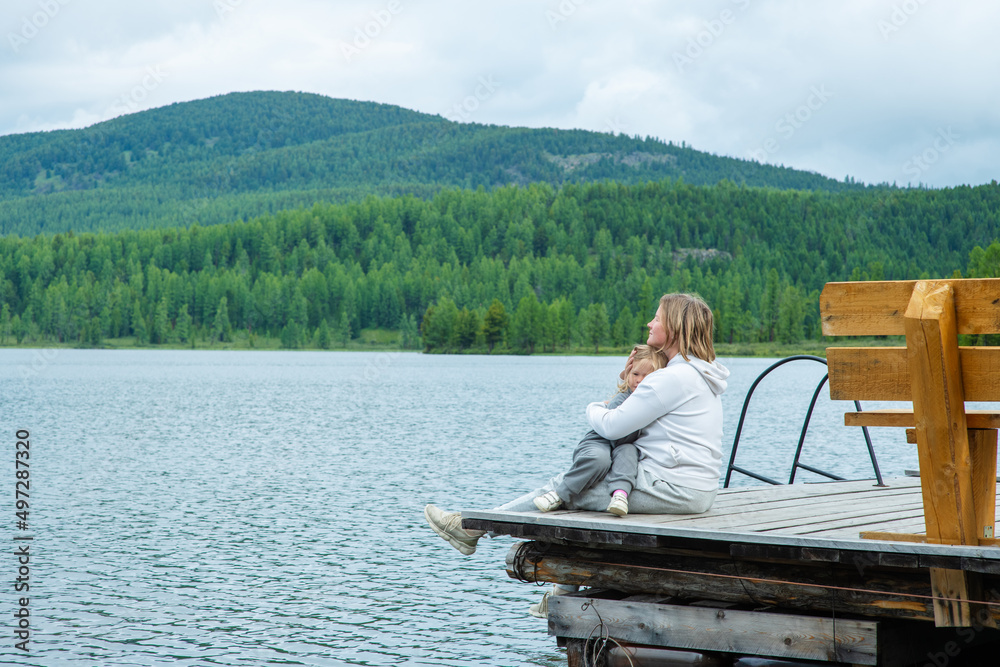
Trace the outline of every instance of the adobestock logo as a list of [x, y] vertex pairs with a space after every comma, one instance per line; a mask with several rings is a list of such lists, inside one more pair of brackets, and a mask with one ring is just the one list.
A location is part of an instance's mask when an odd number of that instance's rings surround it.
[[615, 136], [622, 135], [626, 135], [629, 128], [629, 125], [625, 122], [617, 115], [613, 117], [605, 119], [605, 126], [610, 134]]
[[227, 18], [229, 14], [236, 11], [237, 8], [242, 5], [244, 0], [215, 0], [213, 4], [217, 14], [218, 18], [223, 20]]
[[[810, 92], [804, 103], [777, 120], [774, 126], [778, 135], [787, 141], [813, 117], [834, 95], [823, 85], [810, 87]], [[750, 158], [759, 162], [764, 163], [768, 157], [778, 152], [781, 147], [781, 142], [773, 136], [765, 140], [760, 148], [748, 151]]]
[[[673, 61], [679, 73], [684, 74], [687, 67], [691, 65], [721, 38], [728, 27], [736, 22], [738, 17], [736, 13], [729, 9], [723, 9], [715, 19], [706, 20], [701, 23], [703, 29], [688, 39], [686, 47], [681, 51], [675, 51], [673, 55]], [[732, 0], [733, 4], [737, 5], [741, 11], [745, 11], [750, 5], [750, 0]]]
[[477, 111], [481, 105], [492, 97], [501, 84], [490, 75], [486, 77], [479, 76], [479, 83], [474, 90], [473, 94], [465, 97], [460, 103], [456, 103], [453, 107], [442, 115], [449, 120], [457, 122], [468, 121], [473, 113]]
[[586, 2], [586, 0], [562, 0], [557, 7], [557, 11], [547, 10], [545, 15], [551, 29], [554, 30], [562, 23], [568, 20], [576, 12], [577, 8]]
[[21, 47], [25, 45], [40, 33], [60, 11], [62, 7], [68, 4], [72, 0], [41, 0], [38, 4], [39, 11], [34, 12], [30, 17], [26, 16], [22, 17], [21, 31], [8, 33], [8, 39], [12, 49], [15, 53], [19, 53]]
[[372, 20], [368, 21], [362, 26], [356, 26], [354, 32], [354, 38], [351, 43], [341, 42], [341, 50], [348, 63], [355, 57], [361, 54], [391, 23], [394, 17], [402, 11], [402, 6], [398, 0], [390, 0], [385, 9], [376, 10], [371, 13]]
[[911, 156], [902, 166], [904, 172], [913, 179], [918, 178], [932, 167], [946, 153], [955, 145], [960, 136], [949, 125], [946, 129], [938, 128], [937, 135], [930, 146], [929, 146], [919, 154]]
[[136, 85], [129, 91], [113, 102], [105, 111], [104, 118], [108, 119], [137, 111], [142, 103], [169, 75], [160, 65], [146, 67], [146, 75], [142, 78], [141, 83]]
[[888, 41], [890, 35], [898, 31], [909, 22], [910, 18], [918, 12], [928, 0], [906, 0], [900, 5], [893, 5], [893, 9], [888, 19], [889, 20], [881, 19], [877, 22], [877, 26], [884, 40]]

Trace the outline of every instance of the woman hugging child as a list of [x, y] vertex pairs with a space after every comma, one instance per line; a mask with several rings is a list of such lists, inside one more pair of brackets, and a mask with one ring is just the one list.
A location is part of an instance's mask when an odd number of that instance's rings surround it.
[[[672, 293], [663, 295], [648, 329], [647, 345], [668, 361], [664, 367], [660, 359], [637, 369], [634, 377], [628, 365], [626, 377], [634, 391], [628, 398], [621, 393], [608, 404], [599, 401], [586, 406], [587, 421], [594, 430], [575, 449], [570, 470], [553, 478], [545, 485], [494, 509], [501, 512], [549, 511], [560, 507], [588, 511], [612, 510], [624, 514], [625, 508], [614, 500], [614, 491], [627, 491], [627, 512], [647, 514], [695, 514], [709, 511], [718, 492], [722, 461], [723, 413], [721, 397], [727, 387], [728, 369], [717, 361], [713, 344], [713, 313], [704, 300], [694, 294]], [[461, 513], [444, 511], [434, 505], [427, 505], [423, 513], [432, 530], [466, 556], [474, 553], [483, 531], [463, 528]], [[628, 457], [629, 450], [614, 446], [630, 434], [640, 455], [637, 469], [633, 458]], [[611, 479], [612, 455], [618, 450], [615, 463], [631, 464], [617, 479]], [[636, 385], [642, 370], [652, 371]], [[542, 496], [546, 502], [534, 503]]]
[[[574, 451], [570, 468], [553, 490], [534, 499], [535, 506], [542, 512], [552, 511], [575, 499], [602, 479], [606, 479], [611, 491], [611, 499], [606, 511], [619, 516], [625, 516], [628, 512], [628, 494], [632, 491], [638, 472], [639, 451], [634, 444], [641, 431], [636, 431], [620, 439], [610, 440], [591, 430], [583, 438]], [[626, 400], [647, 375], [665, 366], [668, 360], [661, 352], [647, 345], [637, 345], [633, 349], [622, 375], [617, 394], [607, 402], [607, 409], [614, 409]]]

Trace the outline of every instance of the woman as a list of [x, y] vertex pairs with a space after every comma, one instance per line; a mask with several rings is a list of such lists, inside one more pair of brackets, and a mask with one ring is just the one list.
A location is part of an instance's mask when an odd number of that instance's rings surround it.
[[[610, 409], [600, 401], [587, 406], [587, 417], [591, 427], [605, 438], [615, 439], [642, 428], [635, 444], [640, 454], [638, 475], [628, 502], [631, 513], [676, 514], [702, 513], [710, 508], [717, 492], [721, 468], [722, 414], [721, 395], [725, 390], [729, 371], [716, 361], [712, 341], [713, 317], [710, 309], [700, 297], [688, 294], [667, 294], [662, 297], [655, 316], [649, 323], [648, 345], [661, 351], [668, 360], [667, 366], [650, 374], [618, 408]], [[465, 555], [473, 553], [483, 532], [462, 529], [460, 514], [427, 505], [424, 516], [435, 532]], [[606, 508], [609, 491], [606, 477], [565, 505], [570, 509], [601, 511]], [[552, 491], [561, 481], [561, 474], [547, 485], [495, 509], [510, 511], [532, 511], [536, 509], [534, 499]]]

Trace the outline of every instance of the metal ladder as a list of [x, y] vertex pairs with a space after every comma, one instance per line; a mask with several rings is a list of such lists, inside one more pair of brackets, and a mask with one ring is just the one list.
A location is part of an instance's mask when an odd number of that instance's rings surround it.
[[[729, 488], [732, 472], [738, 472], [768, 484], [779, 485], [783, 483], [739, 466], [735, 463], [741, 434], [750, 402], [755, 390], [762, 380], [775, 369], [787, 363], [800, 360], [810, 360], [827, 365], [827, 361], [823, 358], [811, 355], [793, 355], [780, 360], [770, 366], [759, 375], [751, 386], [744, 401], [730, 456], [723, 488]], [[844, 478], [801, 462], [800, 459], [805, 439], [814, 408], [821, 391], [828, 381], [828, 375], [824, 375], [813, 393], [802, 427], [789, 477], [788, 484], [793, 484], [799, 468], [835, 480], [844, 481]], [[878, 486], [884, 486], [877, 458], [866, 426], [862, 429]], [[854, 404], [857, 411], [862, 411], [859, 401], [855, 400]]]

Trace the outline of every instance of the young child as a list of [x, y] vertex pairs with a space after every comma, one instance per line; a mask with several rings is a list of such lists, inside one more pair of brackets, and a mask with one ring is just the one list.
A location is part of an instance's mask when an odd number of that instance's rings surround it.
[[[555, 510], [595, 484], [607, 474], [607, 480], [613, 493], [607, 511], [622, 517], [628, 513], [627, 495], [631, 492], [637, 474], [639, 453], [634, 444], [639, 434], [638, 430], [618, 440], [610, 441], [592, 430], [587, 433], [574, 451], [570, 469], [564, 474], [561, 482], [554, 490], [534, 499], [534, 504], [542, 513]], [[632, 352], [617, 393], [607, 404], [608, 409], [613, 409], [622, 404], [648, 374], [665, 366], [667, 361], [660, 352], [646, 345], [636, 345]], [[611, 464], [610, 474], [607, 467], [609, 455]]]
[[[611, 493], [611, 501], [606, 511], [619, 516], [625, 516], [628, 512], [628, 494], [632, 491], [638, 472], [639, 450], [634, 444], [640, 432], [636, 431], [622, 440], [612, 441], [612, 467], [607, 479]], [[666, 358], [653, 348], [640, 344], [634, 349], [635, 353], [630, 366], [626, 368], [627, 376], [619, 386], [619, 392], [630, 396], [646, 376], [666, 365]]]

